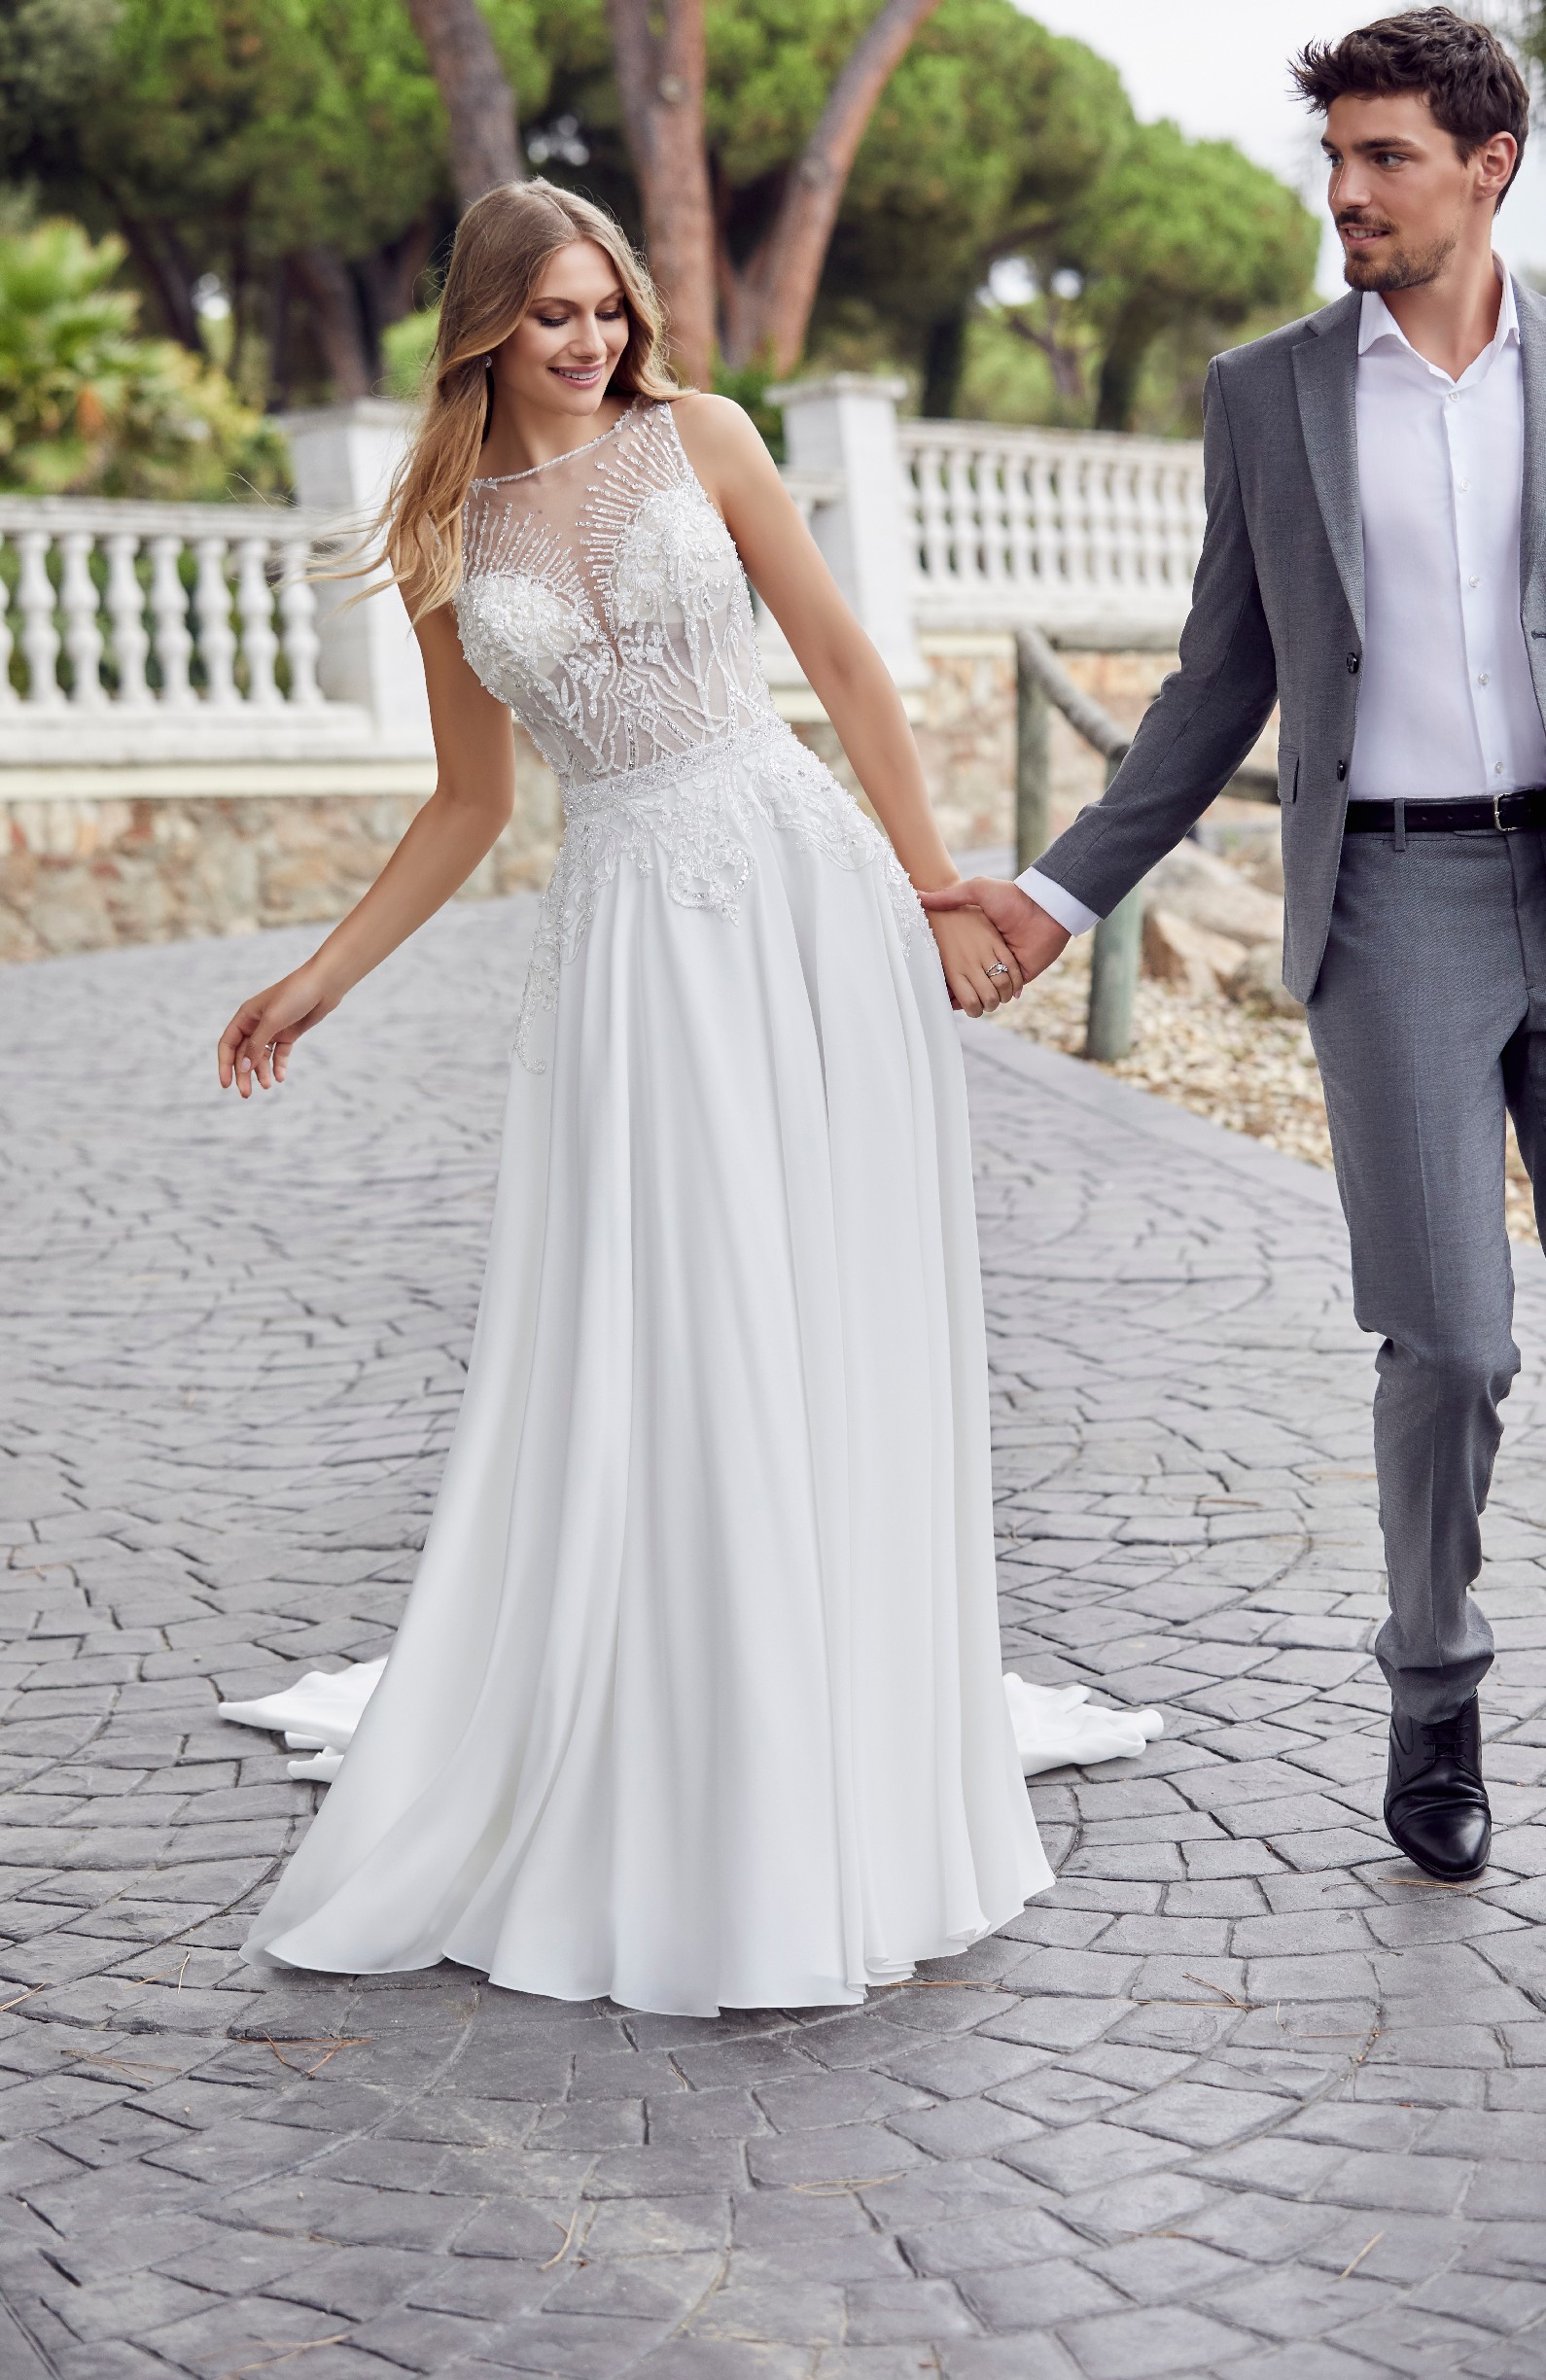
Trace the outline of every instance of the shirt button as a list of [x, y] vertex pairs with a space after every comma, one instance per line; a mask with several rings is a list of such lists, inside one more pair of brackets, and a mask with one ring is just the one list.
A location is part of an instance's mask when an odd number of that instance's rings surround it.
[[1346, 667], [1349, 675], [1355, 675], [1359, 672], [1361, 663], [1359, 654], [1355, 651], [1350, 651], [1346, 656]]
[[1451, 402], [1458, 402], [1459, 391], [1452, 389], [1448, 394], [1448, 401]]
[[1493, 774], [1504, 774], [1502, 762], [1493, 763]]
[[1336, 769], [1336, 775], [1339, 782], [1344, 781], [1347, 775], [1348, 765], [1346, 759], [1339, 759]]
[[1484, 687], [1490, 684], [1490, 673], [1484, 671], [1478, 674], [1478, 683]]
[[1479, 576], [1469, 576], [1467, 582], [1472, 589], [1478, 587], [1480, 583]]
[[1459, 478], [1457, 483], [1459, 492], [1468, 492], [1469, 488], [1469, 481], [1464, 478]]

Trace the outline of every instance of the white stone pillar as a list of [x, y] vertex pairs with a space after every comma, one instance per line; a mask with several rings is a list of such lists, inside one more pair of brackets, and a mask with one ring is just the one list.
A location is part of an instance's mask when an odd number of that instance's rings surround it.
[[[347, 612], [341, 609], [360, 581], [317, 581], [318, 682], [326, 698], [361, 705], [371, 715], [384, 752], [407, 756], [434, 752], [421, 659], [403, 603], [395, 588], [386, 587]], [[298, 498], [302, 507], [339, 515], [346, 525], [365, 526], [382, 504], [406, 440], [411, 408], [391, 401], [367, 397], [341, 405], [286, 414], [279, 421], [289, 438]]]
[[914, 634], [913, 610], [917, 571], [908, 524], [896, 403], [907, 391], [900, 378], [844, 372], [768, 390], [768, 400], [784, 410], [788, 463], [795, 469], [841, 473], [845, 490], [840, 500], [818, 508], [812, 530], [841, 590], [900, 687], [919, 686], [926, 676]]

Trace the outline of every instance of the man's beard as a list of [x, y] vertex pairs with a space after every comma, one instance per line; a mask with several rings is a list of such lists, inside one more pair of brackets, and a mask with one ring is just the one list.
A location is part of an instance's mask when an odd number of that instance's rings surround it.
[[1357, 247], [1344, 249], [1344, 273], [1346, 282], [1353, 290], [1391, 293], [1425, 285], [1436, 279], [1452, 257], [1458, 242], [1458, 233], [1443, 236], [1421, 249], [1393, 247], [1378, 257]]

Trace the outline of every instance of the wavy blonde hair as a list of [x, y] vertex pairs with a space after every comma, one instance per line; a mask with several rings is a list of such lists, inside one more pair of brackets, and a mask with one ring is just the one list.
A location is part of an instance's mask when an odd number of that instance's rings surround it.
[[469, 208], [458, 227], [441, 297], [438, 335], [427, 371], [422, 415], [373, 529], [373, 566], [386, 565], [414, 620], [448, 601], [462, 581], [462, 510], [490, 426], [492, 399], [485, 359], [521, 323], [551, 258], [566, 246], [587, 239], [603, 249], [615, 266], [629, 320], [629, 337], [608, 385], [610, 393], [666, 401], [684, 392], [664, 357], [664, 310], [649, 274], [617, 222], [604, 209], [541, 178], [493, 188]]

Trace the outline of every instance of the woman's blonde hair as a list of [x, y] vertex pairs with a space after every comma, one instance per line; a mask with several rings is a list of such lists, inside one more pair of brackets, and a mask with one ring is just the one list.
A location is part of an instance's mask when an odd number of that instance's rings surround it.
[[523, 320], [552, 256], [577, 241], [589, 240], [604, 250], [615, 267], [629, 321], [629, 337], [609, 383], [609, 393], [661, 400], [683, 393], [664, 356], [664, 311], [646, 268], [614, 217], [595, 204], [541, 178], [493, 188], [470, 207], [459, 223], [441, 297], [438, 334], [427, 373], [422, 416], [376, 524], [377, 561], [387, 564], [413, 619], [450, 600], [461, 580], [463, 508], [489, 426], [492, 399], [485, 360]]

